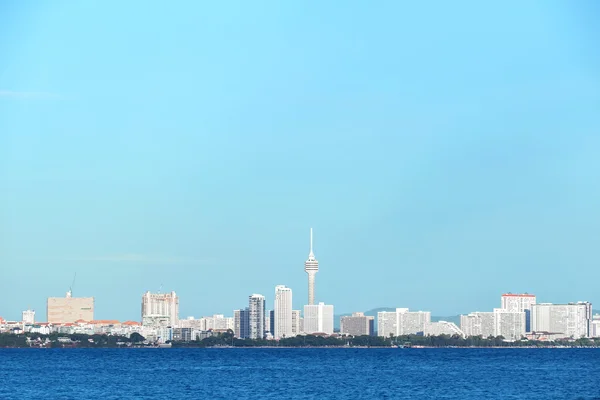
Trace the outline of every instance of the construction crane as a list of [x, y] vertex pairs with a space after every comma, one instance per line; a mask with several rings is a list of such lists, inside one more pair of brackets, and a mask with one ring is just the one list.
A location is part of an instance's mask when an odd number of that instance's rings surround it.
[[73, 280], [71, 285], [67, 294], [67, 297], [72, 297], [72, 290], [74, 286], [76, 278], [76, 272], [75, 272]]

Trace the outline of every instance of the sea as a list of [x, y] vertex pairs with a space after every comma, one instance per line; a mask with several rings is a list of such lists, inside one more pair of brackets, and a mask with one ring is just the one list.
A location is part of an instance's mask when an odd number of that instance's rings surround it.
[[600, 349], [579, 348], [531, 349], [479, 349], [441, 348], [437, 349], [317, 348], [210, 348], [206, 349], [0, 349], [0, 399], [304, 399], [515, 399], [600, 400]]

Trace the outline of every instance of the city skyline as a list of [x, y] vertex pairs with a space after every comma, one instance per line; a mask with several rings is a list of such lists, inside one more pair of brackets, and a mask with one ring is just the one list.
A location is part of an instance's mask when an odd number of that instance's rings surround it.
[[[276, 285], [273, 310], [267, 311], [265, 295], [253, 294], [248, 297], [248, 307], [233, 310], [233, 318], [217, 314], [210, 317], [180, 319], [178, 313], [179, 299], [174, 292], [164, 294], [147, 292], [143, 295], [141, 305], [142, 321], [96, 320], [93, 315], [93, 299], [75, 298], [69, 290], [64, 298], [48, 298], [48, 308], [54, 307], [54, 320], [46, 322], [37, 321], [33, 310], [22, 311], [22, 321], [8, 321], [0, 317], [0, 332], [23, 333], [84, 333], [119, 334], [129, 336], [136, 332], [150, 338], [150, 342], [166, 344], [170, 341], [190, 342], [231, 332], [237, 339], [268, 340], [277, 340], [307, 335], [322, 335], [337, 337], [341, 334], [378, 336], [384, 338], [410, 335], [425, 336], [469, 337], [492, 338], [512, 342], [524, 339], [545, 341], [600, 337], [600, 314], [594, 313], [590, 302], [574, 302], [566, 304], [538, 303], [535, 295], [505, 293], [500, 296], [500, 307], [489, 311], [474, 311], [460, 317], [460, 321], [433, 320], [430, 311], [417, 311], [399, 307], [389, 310], [378, 310], [376, 318], [357, 311], [350, 316], [338, 316], [341, 330], [337, 332], [334, 327], [334, 305], [304, 305], [304, 312], [292, 309], [292, 290], [284, 285]], [[87, 316], [79, 315], [84, 309], [89, 311]], [[91, 300], [92, 308], [87, 308], [86, 300]], [[57, 299], [64, 303], [56, 304]]]
[[[319, 269], [313, 250], [313, 233], [311, 227], [309, 257], [305, 265], [305, 271], [309, 273], [307, 302], [302, 311], [293, 308], [293, 290], [282, 283], [275, 286], [272, 310], [268, 310], [265, 295], [254, 293], [248, 296], [248, 307], [234, 309], [231, 317], [220, 314], [180, 319], [179, 310], [179, 298], [175, 292], [165, 293], [143, 293], [141, 305], [141, 321], [98, 320], [94, 315], [94, 298], [73, 297], [74, 279], [64, 298], [47, 298], [47, 323], [35, 320], [35, 311], [28, 309], [22, 312], [22, 321], [7, 321], [0, 317], [2, 330], [14, 332], [26, 331], [35, 333], [62, 332], [81, 332], [123, 333], [129, 335], [142, 332], [155, 343], [167, 344], [172, 340], [180, 342], [190, 342], [229, 332], [237, 339], [265, 340], [279, 340], [304, 335], [317, 335], [336, 336], [339, 332], [354, 335], [376, 335], [384, 338], [411, 335], [429, 336], [492, 337], [512, 342], [524, 339], [542, 340], [590, 338], [599, 336], [600, 314], [594, 315], [591, 302], [571, 302], [563, 304], [537, 301], [537, 295], [530, 293], [503, 293], [500, 298], [500, 307], [485, 311], [479, 309], [461, 315], [458, 323], [442, 319], [432, 320], [431, 311], [415, 311], [405, 307], [377, 310], [376, 316], [366, 316], [364, 311], [357, 311], [348, 316], [335, 316], [333, 304], [315, 303], [314, 275]], [[336, 332], [335, 319], [339, 319], [340, 330]]]
[[[231, 319], [239, 318], [238, 311], [246, 313], [247, 322], [246, 333], [250, 338], [258, 338], [260, 330], [269, 331], [269, 314], [274, 312], [277, 305], [285, 304], [283, 314], [288, 320], [283, 329], [287, 332], [293, 330], [293, 313], [302, 313], [294, 308], [292, 301], [292, 289], [284, 285], [276, 285], [273, 306], [270, 311], [266, 304], [267, 297], [255, 293], [249, 296], [249, 306], [244, 309], [233, 309]], [[426, 311], [429, 321], [432, 317], [441, 318], [448, 317], [452, 318], [483, 314], [493, 314], [498, 311], [509, 312], [524, 312], [523, 326], [529, 333], [531, 324], [530, 310], [533, 305], [540, 306], [554, 306], [559, 307], [567, 305], [588, 304], [590, 308], [588, 315], [592, 316], [590, 301], [572, 300], [565, 302], [552, 302], [546, 301], [538, 302], [536, 294], [507, 292], [502, 294], [500, 307], [489, 311], [483, 311], [483, 308], [474, 308], [474, 311], [443, 316]], [[179, 298], [174, 291], [163, 293], [159, 289], [157, 293], [145, 292], [142, 297], [140, 323], [150, 326], [156, 325], [159, 320], [173, 326], [177, 326], [180, 318], [184, 320], [198, 318], [207, 318], [208, 314], [187, 315], [184, 319], [179, 313]], [[102, 320], [107, 321], [118, 321], [118, 319], [112, 319], [89, 317], [94, 315], [94, 297], [74, 297], [70, 289], [63, 297], [47, 297], [47, 311], [51, 306], [57, 308], [61, 316], [70, 315], [63, 322]], [[323, 307], [331, 307], [328, 316], [339, 318], [347, 316], [363, 315], [363, 311], [333, 314], [333, 305], [328, 305], [321, 302], [315, 305], [305, 304], [302, 319], [306, 313], [307, 307], [315, 307], [313, 312], [311, 308], [311, 317], [321, 314]], [[20, 311], [24, 321], [31, 319], [36, 313], [34, 308]], [[80, 312], [80, 307], [89, 307], [81, 309], [89, 313], [86, 319], [82, 314], [72, 314], [76, 311]], [[313, 324], [319, 325], [323, 323], [321, 316], [309, 325], [314, 331]], [[72, 310], [63, 302], [73, 300], [76, 307]], [[390, 309], [395, 307], [378, 307], [367, 311]], [[53, 323], [48, 317], [45, 321], [39, 321], [39, 313], [36, 322]], [[18, 319], [4, 318], [0, 315], [3, 320], [15, 321]], [[395, 308], [407, 312], [409, 308]], [[227, 311], [219, 315], [228, 315]], [[392, 311], [377, 311], [387, 313]], [[279, 297], [283, 293], [285, 297]]]
[[[161, 317], [168, 316], [171, 325], [177, 325], [177, 318], [179, 316], [179, 297], [173, 291], [162, 293], [162, 284], [156, 293], [146, 290], [142, 297], [142, 317], [139, 322], [144, 321], [146, 314], [150, 317], [156, 316]], [[259, 322], [257, 311], [257, 303], [253, 303], [253, 299], [256, 301], [261, 298], [263, 314], [263, 318], [267, 318], [268, 309], [265, 305], [265, 301], [268, 297], [253, 293], [250, 297], [250, 305], [243, 310], [233, 309], [232, 318], [239, 319], [239, 315], [236, 316], [236, 312], [247, 313], [246, 317], [248, 320], [245, 333], [250, 337], [257, 338], [259, 329], [257, 324], [265, 325], [265, 321]], [[522, 311], [527, 310], [526, 321], [524, 324], [529, 330], [530, 324], [529, 306], [533, 303], [536, 303], [536, 296], [526, 291], [516, 294], [509, 292], [502, 294], [500, 310], [513, 311]], [[297, 297], [291, 297], [291, 286], [281, 285], [275, 285], [274, 305], [278, 303], [278, 294], [279, 288], [289, 292], [289, 296], [285, 299], [287, 317], [291, 319], [284, 328], [285, 332], [291, 332], [292, 329], [291, 314], [304, 309], [306, 313], [307, 306], [312, 306], [311, 301], [311, 285], [315, 285], [314, 274], [312, 280], [309, 273], [308, 286], [308, 301], [303, 306], [297, 307], [296, 304], [302, 300], [298, 300], [294, 304], [292, 299]], [[313, 247], [313, 229], [310, 227], [310, 237], [309, 256], [304, 265], [304, 272], [314, 272], [318, 271], [318, 262], [314, 256]], [[475, 308], [468, 312], [460, 312], [453, 314], [432, 314], [430, 310], [426, 312], [431, 316], [438, 318], [451, 317], [466, 317], [467, 315], [490, 314], [496, 313], [496, 308], [492, 311], [480, 311], [486, 308]], [[73, 294], [72, 287], [76, 281], [74, 279], [72, 284], [64, 297], [56, 297], [48, 296], [46, 309], [49, 310], [50, 302], [64, 302], [70, 299]], [[219, 314], [227, 315], [232, 310], [225, 310], [219, 309], [206, 313], [188, 313], [187, 316], [192, 317], [202, 315], [203, 318], [208, 315]], [[83, 297], [73, 296], [73, 300], [80, 301], [89, 301], [91, 305], [92, 315], [95, 311], [95, 300], [94, 296], [88, 297]], [[548, 302], [547, 304], [573, 304], [578, 302], [587, 301], [593, 305], [592, 301], [580, 299], [576, 300], [571, 299], [566, 301], [561, 301], [553, 303]], [[124, 321], [135, 320], [135, 318], [111, 318], [104, 316], [94, 319], [116, 321], [120, 319]], [[388, 305], [376, 307], [360, 307], [361, 310], [370, 310], [386, 308], [396, 308]], [[160, 298], [166, 301], [164, 305], [154, 302], [150, 308], [151, 298], [155, 299]], [[35, 315], [35, 308], [29, 308], [25, 311], [22, 310], [18, 312], [23, 315], [33, 311]], [[352, 310], [339, 313], [335, 315], [349, 315], [358, 311]], [[162, 312], [163, 307], [171, 309], [174, 311]], [[322, 307], [324, 302], [314, 302]], [[68, 322], [73, 322], [78, 318], [73, 318]], [[4, 317], [4, 319], [11, 320], [17, 320], [13, 319]], [[38, 320], [42, 314], [38, 313]], [[313, 327], [312, 322], [308, 326]], [[545, 304], [545, 302], [541, 302], [538, 304]], [[333, 305], [329, 305], [326, 307], [333, 307]], [[146, 311], [151, 309], [156, 311]], [[52, 322], [47, 318], [47, 322]], [[319, 323], [313, 322], [318, 326]], [[264, 330], [269, 331], [268, 327]], [[410, 308], [406, 308], [402, 310], [407, 310]]]
[[[311, 331], [316, 331], [318, 327], [323, 327], [322, 314], [323, 307], [332, 307], [328, 314], [333, 318], [333, 304], [326, 305], [321, 301], [314, 302], [315, 296], [315, 282], [314, 275], [319, 269], [319, 264], [315, 257], [313, 250], [313, 229], [310, 227], [309, 255], [308, 259], [304, 264], [304, 271], [308, 273], [308, 300], [302, 307], [297, 307], [293, 300], [291, 287], [279, 284], [275, 285], [274, 305], [271, 310], [273, 313], [277, 305], [285, 304], [283, 315], [290, 321], [278, 325], [278, 329], [283, 331], [283, 335], [288, 337], [293, 330], [292, 315], [303, 309], [305, 315], [310, 309], [311, 321], [306, 325]], [[157, 292], [145, 291], [142, 297], [142, 316], [139, 322], [152, 326], [157, 322], [143, 322], [147, 319], [168, 319], [170, 325], [176, 326], [179, 316], [179, 298], [174, 291], [162, 293], [162, 284]], [[244, 337], [259, 338], [261, 329], [265, 332], [269, 331], [269, 327], [264, 324], [269, 317], [265, 301], [268, 297], [255, 293], [249, 296], [249, 306], [244, 309], [232, 309], [232, 317], [236, 322], [237, 329], [243, 329]], [[530, 306], [537, 301], [536, 295], [526, 292], [516, 294], [509, 292], [502, 294], [500, 308], [487, 311], [476, 307], [467, 313], [461, 312], [454, 314], [433, 314], [434, 317], [461, 317], [461, 321], [468, 316], [483, 314], [495, 315], [496, 311], [513, 312], [526, 311], [523, 326], [529, 331], [530, 325]], [[76, 280], [74, 279], [64, 297], [47, 297], [46, 318], [47, 322], [52, 322], [48, 316], [52, 302], [55, 315], [74, 314], [67, 322], [74, 322], [82, 317], [79, 304], [73, 311], [65, 307], [66, 301], [84, 302], [85, 306], [82, 310], [91, 310], [89, 315], [94, 315], [95, 309], [95, 298], [73, 296], [73, 286]], [[218, 314], [228, 315], [229, 310], [213, 310], [209, 313], [188, 313], [187, 317], [203, 316]], [[571, 300], [547, 304], [574, 304], [583, 300]], [[19, 311], [24, 316], [31, 317], [31, 312], [35, 313], [35, 309], [29, 308], [25, 311]], [[378, 307], [360, 307], [361, 311], [385, 308], [395, 308], [388, 306]], [[327, 332], [333, 332], [333, 323], [325, 322]], [[338, 315], [346, 315], [355, 314], [356, 310], [338, 313]], [[120, 319], [112, 318], [93, 318], [97, 320], [107, 320], [116, 321]], [[431, 311], [427, 311], [429, 321], [432, 315]], [[284, 300], [279, 296], [286, 292]], [[122, 320], [135, 320], [135, 318], [127, 318]], [[275, 321], [282, 318], [275, 316]], [[409, 307], [400, 309], [408, 311]], [[272, 335], [278, 338], [283, 336]], [[16, 319], [4, 318], [10, 320]]]
[[[105, 2], [12, 2], [1, 5], [0, 44], [0, 223], [0, 316], [17, 320], [28, 306], [43, 314], [47, 297], [63, 296], [77, 271], [76, 297], [94, 297], [97, 318], [138, 319], [140, 294], [162, 288], [176, 291], [182, 300], [181, 315], [209, 315], [241, 307], [253, 291], [270, 297], [274, 286], [282, 282], [294, 289], [294, 309], [302, 309], [308, 297], [305, 271], [307, 228], [314, 228], [320, 265], [315, 300], [334, 305], [337, 313], [400, 305], [412, 309], [427, 309], [442, 316], [498, 307], [493, 293], [532, 292], [553, 303], [586, 300], [600, 304], [598, 250], [600, 154], [600, 55], [595, 2], [436, 3], [384, 1], [376, 6], [362, 2], [260, 3], [193, 2], [165, 7], [143, 7], [129, 2], [119, 5], [119, 12]], [[223, 299], [215, 311], [213, 298]]]
[[427, 399], [468, 400], [515, 399], [591, 399], [600, 394], [594, 379], [600, 347], [600, 117], [600, 0], [562, 1], [298, 1], [56, 1], [0, 0], [0, 354], [0, 397], [131, 398]]

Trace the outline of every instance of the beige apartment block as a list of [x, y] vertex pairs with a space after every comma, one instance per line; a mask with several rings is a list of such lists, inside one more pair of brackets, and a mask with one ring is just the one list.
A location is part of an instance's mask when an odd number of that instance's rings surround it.
[[73, 323], [79, 320], [88, 321], [94, 321], [94, 297], [80, 298], [66, 296], [68, 297], [50, 297], [47, 301], [47, 313], [48, 323]]

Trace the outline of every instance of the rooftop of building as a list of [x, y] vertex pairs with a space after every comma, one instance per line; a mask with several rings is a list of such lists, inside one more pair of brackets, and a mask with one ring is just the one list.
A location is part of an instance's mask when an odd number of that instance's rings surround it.
[[88, 322], [90, 323], [88, 324], [99, 325], [119, 325], [120, 323], [120, 321], [116, 320], [93, 320]]
[[591, 305], [591, 303], [586, 301], [579, 301], [579, 302], [559, 303], [541, 303], [533, 304], [533, 306], [558, 306], [577, 305]]

